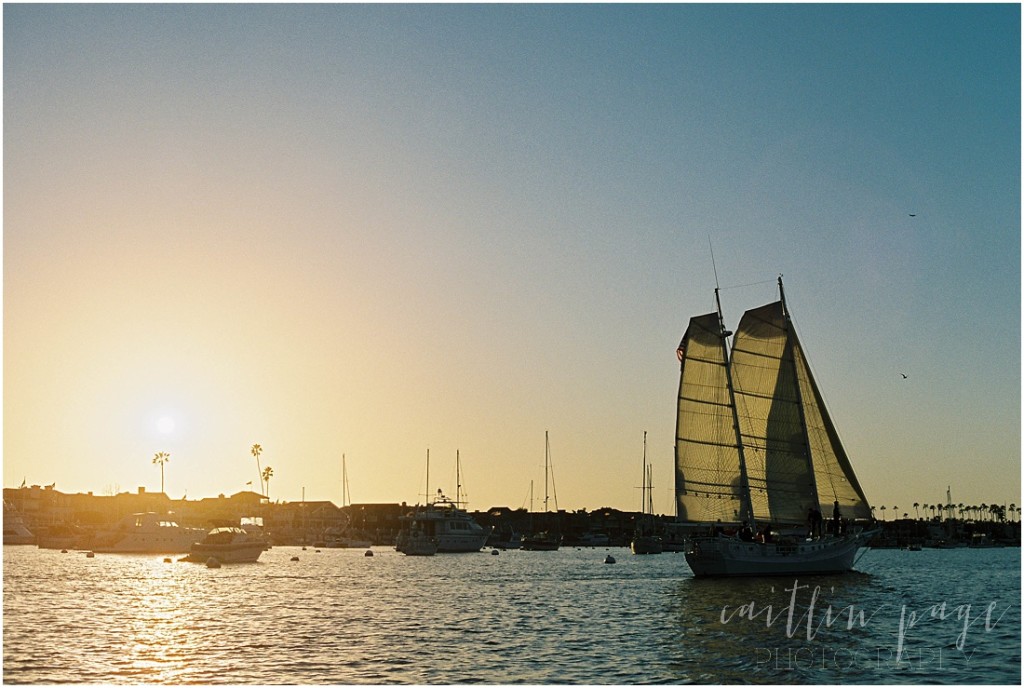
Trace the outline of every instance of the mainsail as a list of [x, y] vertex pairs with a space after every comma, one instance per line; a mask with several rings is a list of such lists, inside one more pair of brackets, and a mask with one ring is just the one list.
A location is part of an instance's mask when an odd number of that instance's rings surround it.
[[681, 370], [678, 400], [676, 470], [677, 513], [680, 520], [708, 522], [737, 522], [741, 520], [744, 497], [733, 408], [728, 387], [726, 350], [718, 312], [692, 318], [678, 350], [681, 361]]
[[735, 400], [747, 466], [755, 519], [791, 523], [805, 522], [808, 509], [818, 505], [807, 443], [797, 377], [793, 362], [793, 347], [781, 301], [746, 312], [742, 317], [734, 339], [732, 355], [732, 368]]
[[692, 318], [679, 348], [681, 367], [677, 420], [676, 483], [678, 514], [680, 520], [738, 522], [749, 518], [780, 523], [804, 523], [811, 507], [830, 517], [834, 501], [838, 501], [843, 518], [870, 518], [870, 509], [813, 378], [802, 347], [788, 316], [783, 299], [744, 313], [735, 335], [731, 356], [727, 355], [720, 312]]

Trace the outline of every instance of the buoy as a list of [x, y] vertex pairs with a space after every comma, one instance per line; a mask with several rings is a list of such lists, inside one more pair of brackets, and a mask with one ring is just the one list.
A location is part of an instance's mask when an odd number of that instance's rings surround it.
[[308, 547], [304, 546], [302, 547], [302, 551], [306, 551]]
[[499, 555], [499, 550], [497, 549], [493, 549], [491, 552], [492, 555]]
[[321, 553], [321, 550], [316, 548], [315, 553]]
[[614, 557], [610, 555], [607, 555], [604, 561], [605, 564], [612, 564], [616, 563], [616, 561]]
[[86, 552], [86, 558], [93, 558], [95, 557], [95, 553], [91, 551], [87, 551], [89, 552]]
[[69, 552], [68, 551], [67, 549], [63, 549], [62, 548], [61, 553], [65, 554]]
[[299, 557], [297, 556], [293, 556], [291, 559], [291, 561], [295, 562], [299, 561]]
[[373, 551], [368, 549], [364, 554], [365, 557], [370, 557], [374, 556], [374, 555]]
[[207, 568], [221, 568], [221, 562], [215, 557], [211, 557], [207, 559], [206, 564]]
[[172, 563], [172, 559], [170, 557], [166, 557], [163, 561], [165, 563]]

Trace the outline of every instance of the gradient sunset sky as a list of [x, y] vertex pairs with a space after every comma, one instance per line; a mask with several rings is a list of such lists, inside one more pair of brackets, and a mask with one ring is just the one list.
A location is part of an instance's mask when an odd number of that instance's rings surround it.
[[639, 508], [643, 431], [654, 470], [654, 509], [671, 514], [678, 343], [690, 316], [714, 310], [712, 244], [727, 322], [777, 297], [775, 277], [784, 273], [787, 300], [823, 393], [870, 503], [913, 514], [912, 503], [962, 502], [1020, 503], [1020, 160], [1020, 5], [4, 5], [3, 486], [53, 483], [63, 492], [161, 489], [154, 454], [167, 451], [166, 492], [174, 498], [230, 494], [258, 483], [252, 444], [272, 470], [271, 499], [341, 499], [341, 456], [345, 453], [353, 502], [422, 501], [426, 450], [431, 450], [431, 487], [454, 494], [457, 449], [470, 509], [528, 506], [531, 480], [537, 510], [544, 495], [544, 433], [548, 429], [559, 508]]

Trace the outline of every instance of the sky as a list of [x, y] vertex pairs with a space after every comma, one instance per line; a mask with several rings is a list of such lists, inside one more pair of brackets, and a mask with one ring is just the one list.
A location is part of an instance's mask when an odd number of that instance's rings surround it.
[[726, 322], [777, 298], [776, 276], [784, 274], [787, 302], [823, 394], [870, 504], [913, 514], [912, 503], [980, 503], [1021, 504], [1020, 5], [4, 5], [3, 9], [3, 482], [99, 494], [161, 488], [154, 454], [166, 451], [165, 490], [173, 499], [231, 494], [260, 484], [250, 446], [260, 443], [272, 500], [342, 500], [342, 455], [352, 502], [418, 502], [429, 491], [456, 492], [456, 455], [469, 509], [544, 507], [545, 432], [550, 442], [552, 508], [640, 510], [645, 431], [657, 513], [673, 513], [673, 450], [679, 365], [674, 351], [691, 316], [712, 311], [717, 278]]

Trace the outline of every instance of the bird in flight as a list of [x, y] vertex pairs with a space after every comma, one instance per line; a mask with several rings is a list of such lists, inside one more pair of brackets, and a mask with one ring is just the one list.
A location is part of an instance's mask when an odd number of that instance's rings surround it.
[[907, 374], [901, 373], [903, 379], [908, 379], [908, 378]]
[[915, 213], [911, 213], [910, 212], [909, 217], [916, 217], [916, 214]]

